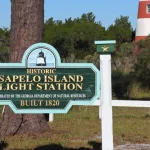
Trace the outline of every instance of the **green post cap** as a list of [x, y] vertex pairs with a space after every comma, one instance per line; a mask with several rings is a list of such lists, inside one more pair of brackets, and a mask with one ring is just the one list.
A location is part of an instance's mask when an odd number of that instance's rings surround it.
[[97, 46], [97, 52], [98, 52], [102, 54], [107, 54], [114, 53], [115, 49], [115, 47], [116, 41], [114, 40], [110, 41], [110, 40], [106, 41], [95, 41], [95, 43]]

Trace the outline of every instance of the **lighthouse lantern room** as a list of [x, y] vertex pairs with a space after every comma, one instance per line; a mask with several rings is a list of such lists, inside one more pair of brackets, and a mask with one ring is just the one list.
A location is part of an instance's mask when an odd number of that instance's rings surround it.
[[46, 59], [43, 52], [41, 51], [38, 56], [36, 62], [36, 66], [46, 66]]
[[150, 0], [140, 0], [139, 2], [138, 17], [137, 21], [136, 34], [135, 41], [137, 41], [141, 40], [145, 38], [149, 35], [150, 35]]

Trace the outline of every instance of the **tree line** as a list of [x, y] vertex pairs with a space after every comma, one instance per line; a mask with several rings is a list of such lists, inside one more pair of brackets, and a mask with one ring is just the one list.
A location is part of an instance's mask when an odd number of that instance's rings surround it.
[[[116, 80], [120, 79], [124, 76], [129, 75], [131, 79], [133, 79], [141, 83], [145, 87], [150, 87], [150, 58], [149, 60], [150, 52], [150, 37], [144, 40], [142, 40], [137, 43], [134, 41], [135, 33], [132, 26], [128, 16], [121, 16], [114, 21], [107, 29], [106, 29], [99, 20], [98, 23], [95, 19], [95, 15], [91, 12], [86, 14], [82, 14], [81, 16], [74, 19], [70, 18], [66, 19], [64, 22], [60, 20], [55, 20], [52, 17], [45, 21], [44, 28], [44, 41], [42, 42], [48, 43], [55, 47], [58, 51], [61, 57], [63, 62], [85, 62], [94, 63], [99, 69], [99, 55], [96, 51], [96, 47], [93, 42], [96, 40], [116, 40], [117, 42], [116, 47], [116, 51], [112, 58], [113, 77], [115, 78], [115, 87], [116, 85]], [[0, 28], [0, 62], [8, 62], [9, 54], [9, 37], [10, 31], [6, 28]], [[119, 87], [118, 89], [123, 89]]]
[[[72, 54], [74, 54], [77, 59], [83, 59], [87, 55], [92, 54], [95, 52], [95, 48], [94, 41], [97, 40], [117, 40], [117, 45], [119, 45], [125, 42], [132, 42], [133, 40], [133, 32], [134, 32], [130, 22], [129, 21], [129, 17], [125, 16], [121, 16], [115, 20], [114, 24], [110, 25], [107, 30], [104, 26], [103, 27], [100, 21], [98, 22], [95, 21], [95, 16], [91, 11], [90, 13], [84, 14], [80, 17], [74, 19], [70, 18], [66, 19], [64, 22], [60, 20], [55, 20], [52, 18], [50, 18], [45, 22], [44, 27], [44, 42], [48, 43], [54, 46], [59, 52], [62, 58], [66, 58]], [[9, 29], [5, 28], [1, 29], [0, 30], [0, 49], [1, 47], [0, 53], [1, 53], [5, 51], [6, 53], [8, 46], [9, 48]], [[5, 61], [1, 59], [0, 59], [0, 61]]]

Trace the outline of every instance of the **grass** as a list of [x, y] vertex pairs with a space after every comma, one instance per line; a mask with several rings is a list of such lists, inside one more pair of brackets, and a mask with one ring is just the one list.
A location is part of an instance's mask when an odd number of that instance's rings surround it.
[[[54, 118], [54, 122], [48, 124], [52, 130], [51, 134], [46, 134], [38, 136], [19, 136], [7, 137], [4, 139], [6, 144], [7, 144], [5, 150], [99, 150], [101, 143], [101, 121], [98, 116], [99, 112], [99, 107], [94, 107], [75, 106], [66, 114], [57, 114]], [[149, 130], [150, 122], [150, 108], [131, 108], [113, 107], [113, 132], [114, 142], [115, 146], [118, 145], [133, 143], [131, 144], [139, 143], [150, 144], [150, 128]], [[136, 86], [135, 83], [130, 92], [130, 96], [136, 99], [150, 99], [150, 92], [147, 90], [143, 89], [142, 90], [138, 84]], [[2, 111], [2, 107], [0, 107], [0, 111]]]
[[150, 128], [149, 130], [150, 122], [150, 118], [146, 117], [146, 116], [150, 111], [150, 109], [146, 108], [124, 108], [118, 107], [120, 108], [114, 108], [114, 140], [117, 145], [119, 144], [132, 143], [149, 143], [150, 145]]
[[144, 88], [142, 88], [141, 84], [136, 82], [135, 84], [134, 82], [130, 88], [129, 93], [129, 97], [136, 99], [144, 99], [147, 100], [145, 99], [150, 100], [150, 89], [146, 88], [148, 89]]
[[[49, 135], [42, 135], [38, 137], [32, 136], [33, 137], [21, 136], [8, 137], [4, 139], [7, 144], [6, 150], [12, 150], [16, 149], [20, 150], [22, 149], [27, 150], [27, 149], [31, 150], [34, 149], [39, 148], [39, 150], [47, 150], [52, 149], [52, 150], [64, 148], [67, 150], [74, 148], [73, 150], [79, 150], [80, 146], [88, 149], [93, 150], [94, 145], [97, 143], [101, 143], [101, 122], [98, 118], [98, 107], [91, 107], [77, 106], [72, 108], [70, 112], [66, 114], [55, 115], [54, 122], [50, 123], [49, 124], [53, 132]], [[130, 143], [143, 143], [150, 144], [150, 130], [148, 130], [150, 125], [150, 118], [146, 116], [150, 110], [146, 108], [129, 108], [113, 107], [113, 117], [114, 141], [115, 145]]]

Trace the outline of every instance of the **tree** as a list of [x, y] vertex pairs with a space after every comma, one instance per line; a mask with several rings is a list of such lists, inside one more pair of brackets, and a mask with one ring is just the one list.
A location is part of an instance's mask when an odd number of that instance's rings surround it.
[[45, 24], [45, 35], [44, 39], [46, 43], [50, 43], [51, 44], [58, 49], [59, 53], [63, 59], [64, 58], [67, 59], [69, 55], [74, 54], [77, 59], [84, 59], [85, 56], [90, 54], [93, 55], [96, 49], [94, 44], [94, 40], [104, 40], [106, 35], [106, 33], [105, 28], [101, 25], [100, 21], [98, 24], [95, 20], [95, 17], [93, 13], [91, 11], [90, 13], [84, 14], [81, 17], [73, 19], [70, 18], [65, 20], [65, 22], [55, 21], [54, 22], [53, 18], [48, 19]]
[[150, 36], [146, 38], [147, 39], [142, 40], [137, 43], [140, 50], [140, 55], [137, 56], [137, 62], [135, 66], [134, 73], [139, 82], [145, 87], [146, 87], [150, 88]]
[[113, 71], [121, 73], [121, 75], [125, 74], [129, 74], [130, 72], [134, 70], [134, 66], [136, 61], [136, 56], [135, 58], [134, 53], [136, 45], [136, 43], [134, 42], [130, 43], [124, 42], [126, 43], [121, 44], [119, 48], [116, 50], [115, 55], [112, 56], [112, 69]]
[[131, 23], [129, 21], [129, 17], [125, 16], [120, 16], [120, 18], [118, 18], [115, 20], [115, 24], [114, 25], [110, 25], [108, 29], [108, 38], [111, 39], [117, 40], [117, 45], [120, 46], [120, 44], [121, 44], [125, 42], [130, 42], [132, 41], [132, 37], [133, 31]]
[[4, 29], [0, 28], [0, 62], [8, 62], [9, 56], [9, 52], [8, 54], [9, 50], [9, 39], [10, 33], [8, 29], [6, 28], [2, 28]]
[[[10, 61], [13, 62], [21, 62], [23, 54], [28, 47], [38, 42], [42, 42], [43, 40], [44, 15], [44, 0], [11, 0], [11, 13], [12, 13], [11, 18], [11, 22], [10, 43]], [[7, 106], [6, 107], [4, 113], [0, 132], [2, 137], [7, 136], [11, 136], [17, 134], [40, 134], [49, 131], [49, 127], [47, 123], [44, 115], [40, 114], [41, 115], [14, 114], [11, 109]]]

